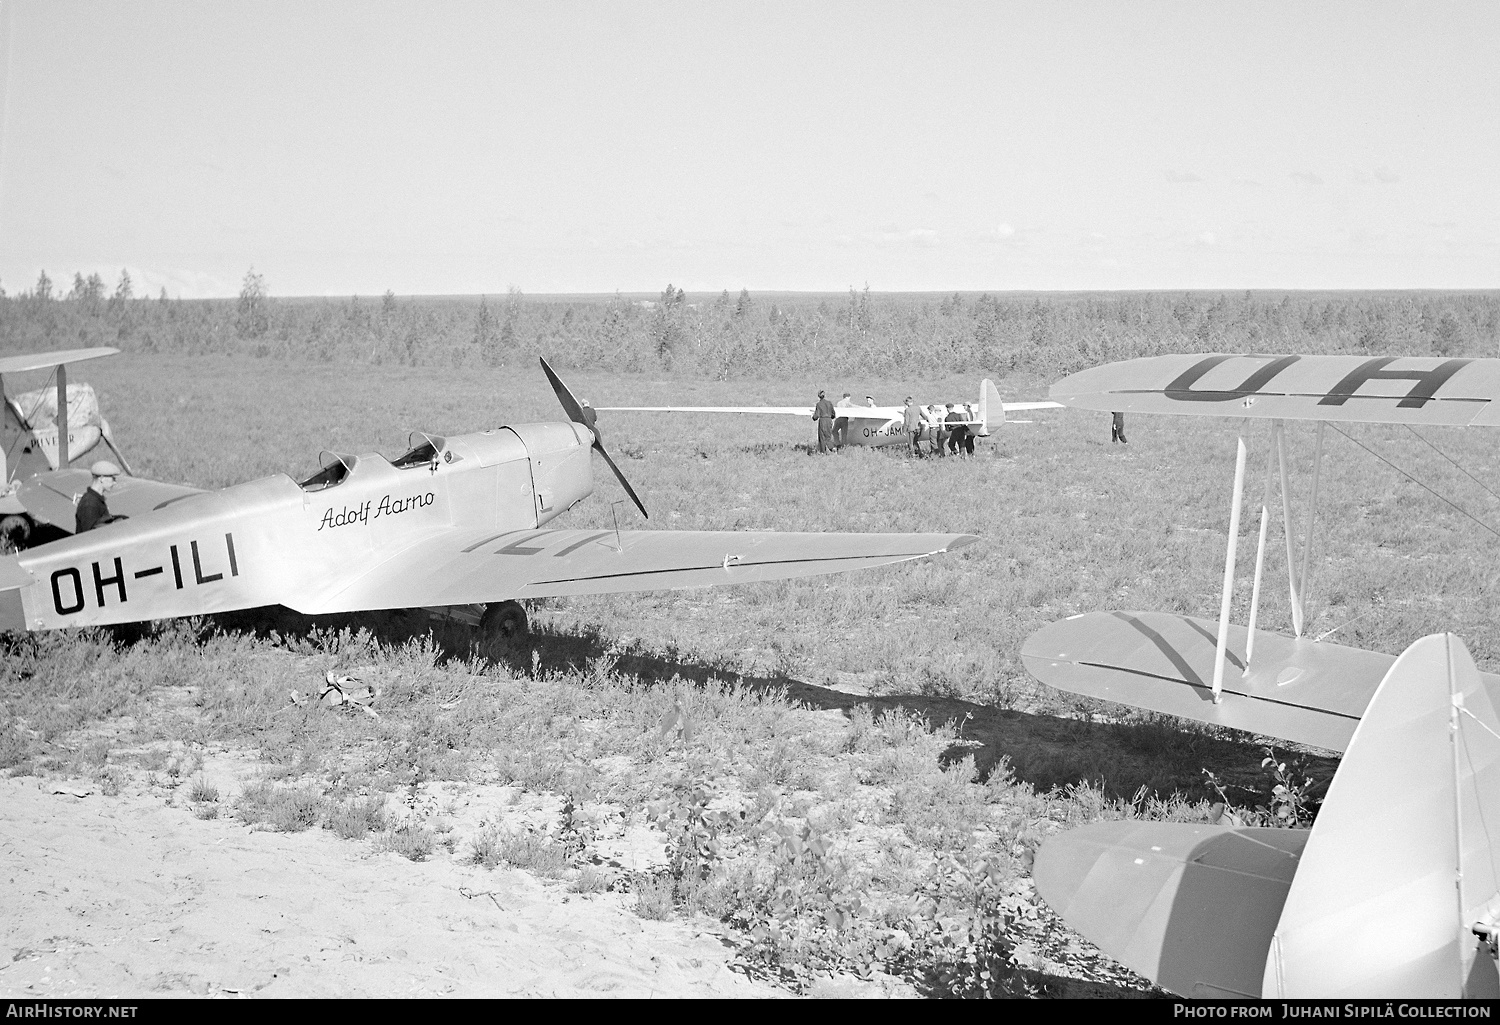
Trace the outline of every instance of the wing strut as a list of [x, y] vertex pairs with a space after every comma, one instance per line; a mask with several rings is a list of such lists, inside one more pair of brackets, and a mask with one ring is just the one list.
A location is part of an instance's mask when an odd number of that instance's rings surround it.
[[57, 408], [56, 425], [58, 433], [58, 470], [65, 470], [69, 468], [70, 456], [68, 440], [67, 375], [66, 364], [59, 364], [56, 369], [57, 395]]
[[1253, 656], [1258, 609], [1269, 521], [1269, 507], [1272, 479], [1272, 458], [1274, 454], [1279, 421], [1275, 421], [1270, 432], [1262, 500], [1259, 513], [1259, 532], [1247, 636], [1245, 663], [1242, 676], [1249, 676]]
[[1246, 449], [1243, 434], [1237, 437], [1236, 467], [1227, 546], [1212, 688], [1214, 703], [1220, 702], [1224, 672], [1224, 659], [1227, 647], [1230, 609], [1234, 579], [1240, 516], [1246, 463]]
[[1313, 471], [1306, 528], [1303, 540], [1303, 549], [1300, 572], [1298, 573], [1302, 618], [1305, 624], [1308, 619], [1307, 603], [1309, 594], [1310, 555], [1313, 544], [1313, 535], [1322, 461], [1322, 455], [1326, 424], [1320, 420], [1317, 426]]

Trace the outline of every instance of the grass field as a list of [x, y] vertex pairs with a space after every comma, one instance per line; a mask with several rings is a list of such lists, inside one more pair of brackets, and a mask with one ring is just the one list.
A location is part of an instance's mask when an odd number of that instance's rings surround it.
[[[1063, 932], [1028, 887], [1029, 854], [1051, 830], [1102, 816], [1204, 817], [1217, 796], [1205, 768], [1247, 809], [1270, 802], [1261, 741], [1054, 693], [1027, 676], [1017, 652], [1029, 632], [1070, 614], [1114, 607], [1217, 615], [1237, 423], [1195, 418], [1131, 418], [1128, 447], [1110, 445], [1108, 416], [1059, 409], [1002, 429], [970, 459], [913, 460], [892, 449], [812, 454], [812, 424], [770, 418], [604, 414], [602, 434], [660, 528], [975, 532], [984, 540], [953, 555], [861, 573], [733, 588], [544, 601], [531, 610], [535, 635], [523, 649], [472, 652], [461, 632], [408, 641], [409, 622], [371, 616], [362, 635], [262, 615], [162, 627], [129, 644], [108, 634], [11, 639], [0, 682], [0, 766], [12, 772], [72, 769], [106, 775], [144, 743], [259, 749], [268, 781], [240, 799], [243, 816], [339, 829], [426, 857], [421, 823], [388, 824], [362, 800], [435, 779], [497, 779], [569, 801], [544, 835], [472, 837], [476, 862], [504, 860], [567, 875], [580, 887], [633, 887], [644, 915], [707, 913], [738, 930], [746, 966], [802, 984], [816, 972], [886, 970], [938, 993], [1066, 992], [1065, 976], [1138, 987]], [[120, 445], [138, 474], [207, 487], [316, 468], [319, 449], [398, 454], [414, 428], [442, 434], [561, 416], [540, 370], [294, 365], [245, 358], [130, 355], [87, 366]], [[1500, 638], [1489, 612], [1500, 569], [1493, 535], [1336, 434], [1329, 433], [1315, 548], [1310, 633], [1395, 654], [1424, 633], [1455, 630], [1485, 669], [1496, 669]], [[820, 386], [895, 402], [971, 399], [979, 380], [670, 381], [561, 367], [565, 381], [595, 404], [809, 404]], [[1495, 528], [1497, 459], [1489, 434], [1352, 427], [1349, 432]], [[310, 662], [383, 680], [380, 720], [289, 710], [286, 693]], [[627, 879], [589, 860], [591, 840], [611, 814], [658, 830], [670, 857], [659, 873]], [[1289, 631], [1280, 528], [1273, 524], [1260, 623]], [[622, 491], [597, 463], [598, 491], [559, 525], [607, 528]], [[1300, 525], [1313, 432], [1291, 428]], [[1006, 400], [1044, 397], [1047, 381], [999, 380]], [[1258, 500], [1266, 433], [1253, 431], [1249, 495]], [[1250, 588], [1244, 557], [1234, 616], [1243, 622]], [[1309, 773], [1326, 780], [1336, 762], [1309, 755]], [[1245, 515], [1241, 551], [1253, 551], [1257, 521]], [[186, 714], [160, 696], [190, 688]], [[628, 501], [617, 508], [623, 525], [640, 525]], [[1482, 486], [1435, 453], [1431, 445], [1464, 466]]]

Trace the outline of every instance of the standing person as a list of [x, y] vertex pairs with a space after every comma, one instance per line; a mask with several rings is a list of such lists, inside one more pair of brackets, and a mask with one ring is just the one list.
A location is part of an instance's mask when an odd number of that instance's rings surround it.
[[929, 434], [929, 454], [942, 456], [943, 432], [941, 426], [942, 417], [939, 408], [934, 404], [924, 407], [923, 415]]
[[826, 399], [825, 391], [819, 390], [818, 395], [818, 401], [815, 406], [812, 416], [818, 426], [818, 449], [820, 453], [830, 451], [833, 441], [833, 431], [834, 405]]
[[872, 408], [876, 406], [876, 403], [874, 397], [870, 395], [865, 395], [866, 402], [866, 406]]
[[953, 403], [947, 403], [944, 420], [947, 437], [946, 445], [948, 454], [955, 455], [959, 453], [968, 429], [964, 422], [964, 415], [958, 411]]
[[949, 432], [948, 448], [949, 454], [956, 455], [965, 450], [965, 443], [969, 433], [969, 428], [965, 422], [966, 416], [951, 403], [948, 403], [945, 423], [952, 425], [948, 428]]
[[[848, 416], [838, 416], [834, 424], [834, 442], [835, 446], [841, 447], [847, 443]], [[852, 408], [855, 404], [849, 392], [845, 392], [842, 397], [835, 405], [836, 409]]]
[[908, 434], [911, 450], [918, 458], [922, 457], [920, 441], [922, 433], [922, 423], [919, 409], [913, 405], [912, 395], [905, 398], [903, 417], [904, 428]]
[[103, 494], [113, 488], [121, 471], [114, 463], [107, 460], [99, 460], [91, 466], [93, 479], [90, 485], [79, 498], [75, 516], [75, 533], [83, 533], [106, 523], [126, 517], [111, 515]]
[[1112, 444], [1116, 442], [1128, 444], [1125, 434], [1125, 417], [1123, 412], [1112, 412], [1112, 421], [1111, 434]]

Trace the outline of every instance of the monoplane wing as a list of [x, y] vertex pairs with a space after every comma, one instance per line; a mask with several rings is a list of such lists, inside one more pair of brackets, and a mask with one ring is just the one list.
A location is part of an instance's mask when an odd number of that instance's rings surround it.
[[1069, 407], [1103, 411], [1444, 426], [1500, 426], [1500, 358], [1480, 358], [1182, 354], [1147, 357], [1098, 366], [1066, 377], [1050, 388], [1051, 397]]
[[[811, 419], [813, 406], [791, 407], [753, 406], [722, 406], [706, 407], [661, 406], [657, 407], [597, 407], [597, 412], [670, 412], [693, 413], [736, 413], [793, 415]], [[849, 414], [841, 410], [836, 410], [836, 415], [843, 416]]]
[[[70, 469], [37, 474], [23, 481], [18, 491], [18, 496], [32, 517], [40, 522], [49, 523], [72, 533], [75, 525], [77, 499], [93, 480], [88, 470]], [[198, 489], [136, 477], [120, 476], [108, 494], [107, 500], [111, 514], [137, 517], [167, 504], [202, 492]]]
[[1310, 832], [1306, 830], [1124, 820], [1094, 823], [1049, 838], [1037, 852], [1032, 876], [1038, 892], [1063, 919], [1112, 958], [1167, 989], [1184, 996], [1208, 999], [1259, 997], [1270, 944]]
[[894, 563], [954, 550], [978, 539], [967, 534], [846, 534], [820, 533], [570, 530], [539, 529], [496, 533], [445, 531], [427, 538], [374, 566], [351, 567], [350, 578], [332, 581], [318, 593], [288, 596], [283, 603], [308, 614], [389, 608], [467, 604], [525, 598], [689, 588], [819, 575]]

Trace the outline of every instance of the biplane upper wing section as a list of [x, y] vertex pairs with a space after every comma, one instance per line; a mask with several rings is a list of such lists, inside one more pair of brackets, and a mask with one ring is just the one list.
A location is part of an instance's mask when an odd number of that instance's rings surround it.
[[[39, 474], [25, 480], [19, 488], [18, 496], [30, 514], [39, 521], [53, 524], [70, 532], [74, 529], [77, 499], [93, 480], [88, 470], [70, 469]], [[135, 477], [121, 476], [108, 494], [107, 500], [111, 514], [137, 517], [167, 504], [202, 492], [198, 489]]]
[[1037, 853], [1032, 876], [1038, 893], [1074, 928], [1119, 962], [1181, 996], [1211, 999], [1259, 997], [1270, 943], [1309, 834], [1308, 830], [1126, 820], [1095, 823], [1049, 837]]
[[424, 540], [346, 580], [334, 581], [320, 593], [289, 597], [284, 603], [308, 614], [387, 608], [467, 604], [524, 598], [689, 588], [818, 575], [889, 564], [955, 550], [978, 539], [967, 534], [844, 534], [822, 533], [572, 530], [539, 529], [496, 533], [446, 531]]
[[74, 363], [119, 353], [117, 348], [102, 346], [79, 349], [0, 357], [0, 375], [52, 368], [61, 365]]
[[1045, 626], [1026, 639], [1021, 651], [1024, 666], [1041, 682], [1065, 691], [1337, 751], [1344, 750], [1373, 693], [1396, 659], [1378, 652], [1258, 631], [1250, 673], [1244, 674], [1247, 629], [1230, 624], [1222, 698], [1215, 704], [1212, 693], [1218, 624], [1214, 621], [1166, 613], [1114, 611], [1083, 614]]
[[1500, 358], [1477, 358], [1190, 354], [1147, 357], [1098, 366], [1066, 377], [1050, 388], [1051, 397], [1067, 406], [1092, 410], [1344, 422], [1387, 423], [1438, 426], [1500, 426]]

